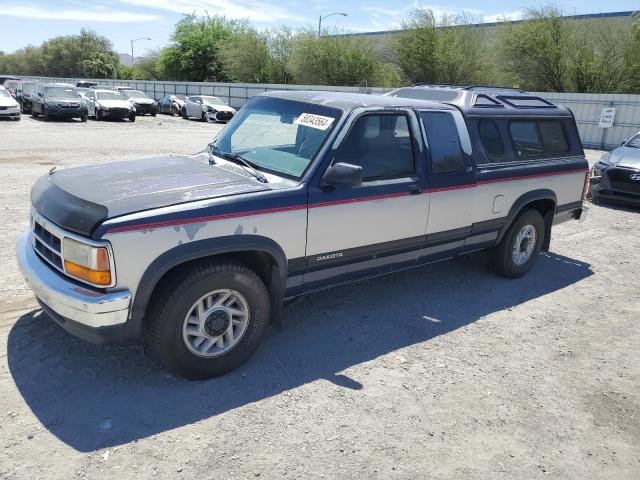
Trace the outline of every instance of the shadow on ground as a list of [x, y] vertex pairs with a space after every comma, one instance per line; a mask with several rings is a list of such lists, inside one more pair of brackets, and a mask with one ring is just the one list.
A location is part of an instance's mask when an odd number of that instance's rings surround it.
[[426, 267], [337, 288], [303, 298], [286, 308], [287, 326], [284, 330], [270, 334], [258, 351], [244, 366], [223, 377], [204, 382], [190, 382], [170, 377], [157, 370], [137, 347], [96, 347], [68, 335], [38, 310], [20, 317], [10, 332], [8, 340], [8, 364], [18, 389], [33, 412], [47, 429], [61, 440], [76, 449], [85, 452], [121, 444], [208, 418], [319, 379], [326, 379], [341, 387], [357, 390], [368, 387], [340, 373], [347, 368], [417, 343], [428, 350], [430, 339], [471, 323], [486, 315], [556, 292], [593, 274], [589, 265], [552, 254], [542, 254], [536, 267], [529, 275], [517, 280], [499, 278], [485, 269], [482, 256], [464, 257]]

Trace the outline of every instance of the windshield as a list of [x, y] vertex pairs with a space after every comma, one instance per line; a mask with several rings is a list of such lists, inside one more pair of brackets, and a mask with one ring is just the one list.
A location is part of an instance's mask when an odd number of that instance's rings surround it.
[[25, 83], [27, 82], [23, 83], [23, 92], [26, 93], [32, 93], [35, 86], [35, 83]]
[[218, 151], [238, 154], [257, 168], [300, 179], [335, 126], [341, 115], [340, 110], [323, 106], [275, 98], [258, 96], [253, 98], [233, 119], [214, 141], [214, 146]]
[[97, 100], [124, 100], [124, 99], [123, 95], [117, 92], [96, 92], [96, 96]]
[[0, 91], [0, 97], [11, 97], [11, 96], [6, 90], [2, 89]]
[[127, 98], [149, 98], [146, 93], [143, 92], [138, 90], [122, 90], [121, 93]]
[[14, 89], [14, 90], [18, 89], [19, 85], [20, 82], [17, 80], [9, 80], [5, 81], [4, 85], [6, 89]]
[[217, 97], [209, 96], [202, 96], [203, 103], [209, 105], [225, 105], [225, 103]]
[[629, 147], [640, 148], [640, 132], [626, 142], [625, 146]]
[[47, 97], [52, 98], [79, 98], [80, 96], [78, 92], [75, 88], [65, 87], [46, 87], [45, 89]]

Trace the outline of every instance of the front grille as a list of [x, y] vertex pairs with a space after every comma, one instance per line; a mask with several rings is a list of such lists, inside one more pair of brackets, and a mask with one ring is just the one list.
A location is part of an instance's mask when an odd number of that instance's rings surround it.
[[114, 116], [126, 116], [129, 114], [129, 110], [125, 108], [111, 108], [108, 112], [109, 115]]
[[636, 170], [619, 168], [609, 169], [607, 173], [613, 190], [619, 190], [631, 194], [640, 195], [640, 180], [633, 180], [631, 176], [640, 175], [640, 171]]
[[136, 104], [136, 111], [140, 113], [151, 113], [152, 107], [150, 104]]
[[0, 110], [6, 110], [10, 107], [5, 106], [0, 106]]
[[221, 111], [217, 113], [217, 116], [218, 120], [225, 121], [227, 121], [234, 117], [232, 112], [225, 111]]
[[34, 249], [40, 257], [60, 271], [64, 270], [61, 253], [61, 239], [48, 230], [40, 223], [34, 219], [32, 227], [33, 243]]

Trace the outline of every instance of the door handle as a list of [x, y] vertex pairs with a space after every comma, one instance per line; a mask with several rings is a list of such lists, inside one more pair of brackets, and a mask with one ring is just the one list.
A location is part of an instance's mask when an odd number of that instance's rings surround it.
[[421, 192], [421, 190], [419, 186], [415, 184], [409, 186], [409, 194], [413, 195], [420, 194]]

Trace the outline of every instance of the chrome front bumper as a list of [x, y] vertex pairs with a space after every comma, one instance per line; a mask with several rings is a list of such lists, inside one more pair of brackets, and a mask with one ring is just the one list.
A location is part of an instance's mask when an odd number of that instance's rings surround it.
[[131, 295], [129, 291], [119, 291], [106, 293], [85, 287], [73, 282], [56, 272], [43, 261], [35, 252], [32, 245], [31, 232], [27, 229], [18, 240], [17, 253], [19, 266], [27, 282], [37, 298], [60, 316], [91, 328], [98, 328], [123, 324], [128, 320], [131, 301]]

